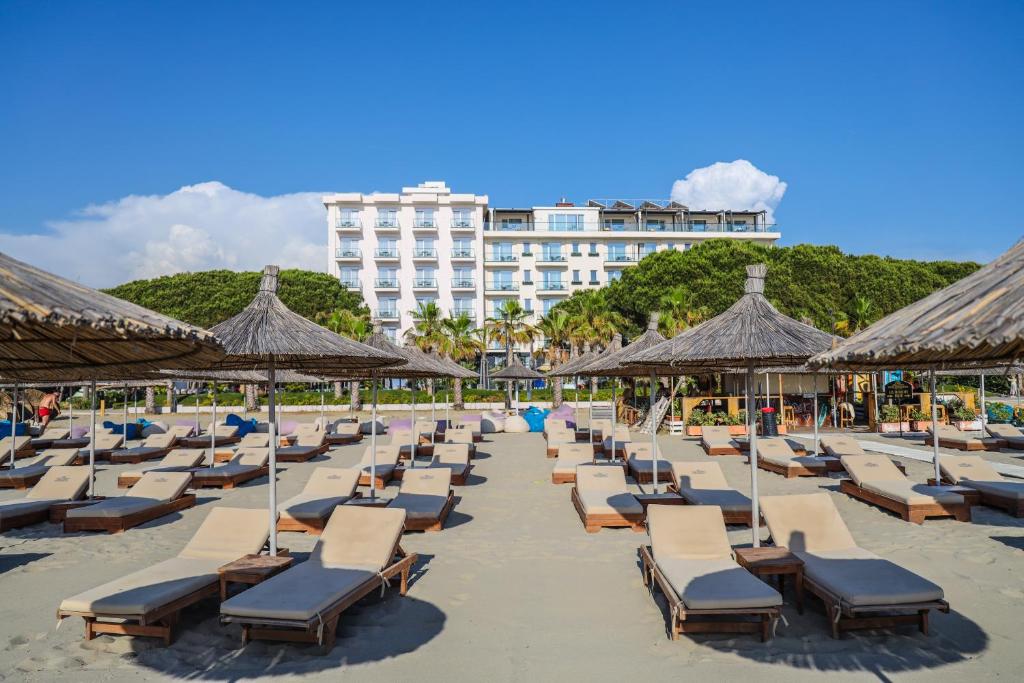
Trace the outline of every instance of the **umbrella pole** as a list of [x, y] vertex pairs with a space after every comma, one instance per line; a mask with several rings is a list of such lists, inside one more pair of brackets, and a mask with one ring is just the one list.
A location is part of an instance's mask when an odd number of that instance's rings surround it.
[[416, 415], [415, 384], [413, 380], [409, 380], [411, 392], [411, 438], [410, 463], [410, 467], [415, 468], [417, 445], [419, 437], [416, 426]]
[[73, 392], [69, 386], [68, 406], [69, 412], [69, 429], [68, 434], [69, 438], [73, 438], [74, 415], [73, 400]]
[[614, 442], [617, 425], [616, 393], [616, 383], [613, 378], [612, 395], [612, 437], [613, 441], [612, 446], [612, 452], [610, 457], [610, 461], [614, 462], [615, 458], [615, 444]]
[[450, 407], [448, 391], [446, 387], [445, 394], [445, 424], [446, 430], [450, 423]]
[[13, 388], [12, 397], [11, 426], [11, 433], [10, 468], [14, 470], [16, 461], [16, 429], [18, 422], [18, 412], [17, 408], [18, 402], [18, 384], [16, 381]]
[[[650, 372], [650, 395], [649, 399], [650, 405], [650, 412], [652, 433], [651, 438], [653, 465], [653, 473], [652, 477], [653, 487], [653, 491], [656, 496], [659, 492], [658, 471], [658, 452], [656, 436], [658, 426], [655, 419], [656, 391], [655, 389], [657, 380], [655, 372]], [[613, 457], [615, 449], [615, 438], [613, 432]]]
[[216, 427], [217, 401], [216, 382], [214, 381], [212, 389], [212, 404], [210, 444], [211, 452], [211, 464], [215, 461], [216, 449]]
[[378, 397], [377, 386], [377, 380], [375, 376], [372, 381], [372, 397], [371, 420], [371, 453], [370, 476], [370, 498], [375, 500], [376, 490], [376, 479], [375, 475], [376, 471], [376, 448], [377, 426], [377, 401]]
[[277, 548], [276, 528], [277, 524], [276, 466], [277, 426], [275, 421], [276, 413], [275, 407], [276, 395], [276, 388], [275, 367], [273, 357], [268, 360], [268, 390], [269, 432], [270, 436], [269, 443], [269, 479], [268, 483], [269, 495], [269, 556], [276, 556]]
[[819, 440], [818, 429], [818, 405], [817, 372], [812, 374], [813, 380], [813, 429], [814, 437], [811, 452], [811, 456], [816, 455]]
[[982, 372], [980, 376], [979, 393], [979, 397], [981, 412], [982, 431], [984, 432], [987, 421], [987, 412], [985, 404], [985, 376]]
[[321, 426], [326, 432], [325, 417], [324, 389], [322, 381], [320, 384], [320, 414]]
[[433, 446], [435, 440], [434, 437], [437, 428], [436, 421], [436, 406], [435, 383], [434, 379], [432, 377], [430, 380], [431, 389], [430, 393], [431, 399], [431, 420], [433, 424], [431, 435], [431, 445]]
[[91, 407], [90, 426], [89, 467], [89, 481], [88, 494], [89, 498], [93, 498], [95, 494], [95, 479], [96, 435], [96, 383], [93, 379], [90, 384]]
[[194, 399], [194, 404], [195, 408], [194, 412], [195, 418], [195, 435], [198, 437], [201, 431], [200, 428], [199, 407], [198, 403], [199, 397], [199, 383], [196, 384]]
[[124, 445], [126, 449], [128, 446], [128, 441], [129, 437], [128, 432], [128, 406], [127, 402], [128, 398], [127, 394], [128, 392], [128, 384], [124, 383], [123, 408], [123, 429]]
[[935, 372], [934, 367], [929, 368], [930, 382], [930, 389], [931, 393], [930, 400], [932, 429], [933, 451], [934, 479], [937, 483], [941, 481], [940, 462], [938, 425], [937, 420], [937, 407], [936, 384]]
[[759, 520], [760, 520], [757, 479], [757, 444], [756, 413], [754, 403], [753, 391], [755, 374], [753, 361], [749, 361], [748, 365], [747, 380], [747, 415], [750, 449], [751, 502], [752, 508], [752, 544], [755, 548], [760, 546], [759, 531]]
[[[589, 385], [588, 390], [590, 391], [589, 396], [589, 407], [588, 424], [590, 428], [590, 439], [593, 443], [593, 428], [592, 424], [593, 418], [593, 387]], [[613, 451], [614, 449], [614, 434], [612, 435], [613, 443]], [[577, 375], [577, 377], [577, 383], [579, 380]]]

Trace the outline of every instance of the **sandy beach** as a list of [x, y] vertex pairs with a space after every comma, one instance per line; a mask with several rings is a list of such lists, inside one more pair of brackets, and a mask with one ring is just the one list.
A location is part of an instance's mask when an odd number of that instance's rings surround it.
[[[907, 627], [896, 632], [858, 632], [833, 641], [820, 603], [810, 597], [804, 615], [798, 615], [790, 592], [775, 640], [764, 644], [749, 636], [704, 636], [667, 639], [664, 600], [643, 587], [636, 550], [648, 537], [625, 529], [586, 534], [570, 501], [570, 485], [553, 486], [541, 434], [486, 435], [468, 486], [456, 487], [457, 503], [444, 532], [405, 534], [402, 547], [420, 554], [408, 595], [369, 596], [342, 616], [337, 645], [324, 656], [317, 647], [267, 643], [241, 644], [240, 628], [220, 625], [214, 600], [184, 611], [174, 644], [168, 648], [151, 639], [103, 636], [86, 643], [81, 619], [68, 619], [55, 631], [55, 611], [61, 599], [177, 554], [213, 506], [266, 507], [266, 478], [227, 491], [201, 489], [198, 506], [117, 535], [63, 534], [57, 525], [43, 524], [6, 532], [0, 538], [0, 680], [239, 680], [480, 681], [558, 680], [621, 681], [643, 676], [650, 680], [810, 680], [824, 673], [850, 680], [1018, 680], [1024, 677], [1024, 648], [1020, 648], [1020, 627], [1024, 620], [1024, 521], [985, 507], [974, 507], [972, 523], [932, 519], [920, 527], [839, 493], [837, 478], [789, 479], [761, 470], [758, 481], [764, 495], [828, 490], [859, 544], [943, 586], [953, 611], [933, 615], [928, 638]], [[315, 466], [354, 466], [365, 448], [364, 444], [338, 447], [306, 464], [284, 464], [279, 474], [279, 499], [297, 494]], [[706, 460], [695, 439], [659, 434], [659, 444], [669, 460]], [[742, 457], [717, 457], [731, 485], [749, 494], [749, 470]], [[97, 493], [118, 496], [117, 473], [137, 466], [103, 464], [98, 475]], [[282, 532], [279, 542], [301, 561], [314, 545], [314, 536]], [[931, 474], [928, 464], [904, 458], [910, 478], [922, 482]], [[730, 526], [733, 545], [750, 544], [750, 530]], [[1006, 452], [984, 456], [1021, 465], [1022, 457]], [[4, 490], [0, 500], [18, 499], [24, 493]], [[900, 445], [927, 449], [907, 438]], [[398, 487], [393, 483], [383, 494], [393, 497]]]

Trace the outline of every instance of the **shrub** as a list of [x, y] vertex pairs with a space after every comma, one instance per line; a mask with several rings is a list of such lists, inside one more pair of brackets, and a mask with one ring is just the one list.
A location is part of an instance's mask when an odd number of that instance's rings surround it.
[[901, 421], [899, 406], [887, 404], [881, 406], [880, 415], [880, 421], [883, 423], [897, 423]]
[[1008, 423], [1012, 421], [1013, 415], [1013, 411], [1010, 405], [1003, 403], [987, 403], [987, 408], [989, 420], [996, 423]]

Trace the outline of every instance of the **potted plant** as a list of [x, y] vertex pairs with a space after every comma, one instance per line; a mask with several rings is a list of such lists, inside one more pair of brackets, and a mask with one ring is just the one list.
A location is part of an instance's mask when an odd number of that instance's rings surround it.
[[687, 436], [700, 436], [702, 433], [701, 427], [705, 425], [714, 425], [714, 420], [713, 415], [702, 409], [696, 409], [691, 411], [686, 421], [686, 432]]
[[887, 404], [881, 406], [878, 423], [878, 432], [885, 433], [899, 432], [901, 429], [901, 419], [899, 407], [895, 405]]
[[967, 408], [964, 404], [960, 403], [953, 408], [951, 412], [947, 409], [950, 423], [958, 429], [962, 431], [975, 431], [983, 429], [981, 422], [974, 410]]
[[931, 423], [931, 416], [917, 408], [915, 408], [910, 411], [910, 426], [912, 431], [927, 431], [927, 429]]
[[742, 436], [747, 434], [746, 417], [746, 412], [741, 410], [735, 415], [724, 414], [724, 419], [723, 424], [729, 427], [729, 433], [734, 436], [738, 435]]

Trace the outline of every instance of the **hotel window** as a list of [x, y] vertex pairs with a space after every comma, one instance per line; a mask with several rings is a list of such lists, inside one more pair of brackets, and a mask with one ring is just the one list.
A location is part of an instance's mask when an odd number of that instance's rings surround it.
[[598, 275], [598, 270], [590, 270], [590, 279], [589, 283], [593, 285], [599, 284]]
[[564, 300], [559, 298], [555, 298], [553, 299], [546, 299], [542, 301], [542, 309], [544, 315], [548, 315], [554, 306]]
[[397, 242], [394, 238], [386, 238], [378, 240], [378, 244], [377, 255], [384, 257], [393, 257], [398, 255]]
[[377, 212], [377, 225], [380, 227], [398, 227], [398, 211], [394, 208], [379, 208]]
[[609, 271], [608, 276], [608, 282], [610, 283], [620, 279], [622, 274], [622, 270], [612, 270], [614, 271]]
[[558, 242], [543, 243], [543, 261], [560, 261], [564, 260], [562, 256], [562, 245]]
[[532, 270], [526, 268], [523, 272], [523, 284], [532, 284]]
[[667, 249], [671, 251], [674, 251], [675, 249], [675, 244], [670, 242], [670, 243], [667, 244]]
[[359, 225], [359, 213], [358, 209], [346, 208], [339, 209], [338, 227], [355, 227]]
[[739, 220], [737, 221], [733, 221], [731, 224], [732, 231], [737, 232], [747, 232], [747, 220]]
[[648, 231], [659, 231], [657, 232], [665, 231], [665, 221], [658, 219], [648, 219], [646, 222], [646, 226]]
[[384, 268], [378, 270], [377, 282], [378, 286], [387, 287], [396, 287], [398, 283], [397, 276], [397, 270], [394, 268]]
[[353, 289], [359, 287], [359, 268], [341, 268], [339, 279], [342, 285], [348, 288]]
[[501, 220], [500, 229], [503, 230], [507, 230], [518, 231], [523, 229], [523, 218], [505, 218]]
[[572, 284], [582, 284], [580, 272], [579, 270], [572, 270]]
[[492, 259], [495, 261], [515, 261], [514, 257], [512, 253], [512, 243], [494, 243], [492, 246]]
[[473, 269], [469, 268], [458, 268], [453, 270], [453, 286], [469, 287], [473, 285]]
[[397, 308], [398, 298], [383, 298], [379, 300], [379, 312], [387, 317], [397, 317]]
[[429, 295], [416, 296], [417, 309], [421, 306], [426, 306], [432, 303], [436, 303], [436, 297]]
[[472, 227], [473, 223], [472, 209], [466, 208], [455, 208], [453, 211], [453, 227]]
[[691, 220], [690, 223], [690, 232], [707, 232], [707, 220]]
[[533, 303], [531, 298], [523, 298], [523, 306], [524, 310], [528, 313], [533, 313]]
[[435, 210], [431, 208], [417, 208], [415, 211], [415, 227], [435, 227]]
[[589, 254], [591, 256], [597, 256], [598, 254], [598, 248], [597, 243], [590, 243], [590, 247]]
[[436, 271], [432, 268], [416, 268], [415, 285], [418, 287], [431, 287], [436, 286]]
[[421, 257], [431, 257], [436, 255], [434, 249], [434, 240], [431, 238], [417, 238], [415, 242], [415, 255]]
[[571, 256], [581, 256], [580, 247], [580, 243], [574, 241], [571, 246]]
[[465, 258], [473, 256], [473, 240], [461, 238], [453, 240], [453, 246], [452, 253], [453, 257], [463, 257]]
[[690, 243], [684, 243], [683, 246], [683, 251], [688, 250], [692, 248], [692, 244]]
[[522, 247], [522, 256], [531, 256], [531, 242], [523, 242]]
[[543, 279], [542, 290], [552, 290], [556, 291], [564, 288], [561, 278], [561, 272], [556, 270], [554, 271], [545, 271], [543, 274]]
[[455, 298], [453, 302], [454, 303], [453, 312], [456, 316], [463, 314], [469, 315], [472, 317], [474, 310], [474, 298], [469, 298], [461, 297], [459, 298]]
[[606, 231], [607, 230], [618, 232], [625, 231], [625, 219], [606, 219], [605, 224]]
[[383, 331], [387, 339], [392, 343], [396, 343], [397, 339], [397, 331], [398, 331], [396, 327], [384, 327]]
[[612, 262], [621, 261], [626, 261], [627, 259], [625, 245], [620, 243], [613, 243], [608, 245], [608, 253], [607, 260]]
[[584, 228], [583, 214], [551, 214], [548, 216], [549, 230], [558, 232], [573, 231], [582, 231]]
[[504, 271], [496, 271], [493, 275], [493, 288], [500, 291], [512, 291], [514, 287], [512, 276], [512, 271], [502, 270]]
[[359, 248], [359, 241], [355, 239], [342, 239], [337, 255], [344, 257], [352, 257], [360, 255]]
[[638, 258], [641, 259], [650, 254], [654, 253], [656, 250], [656, 245], [652, 243], [639, 243], [638, 248]]

